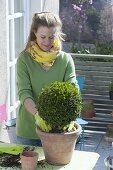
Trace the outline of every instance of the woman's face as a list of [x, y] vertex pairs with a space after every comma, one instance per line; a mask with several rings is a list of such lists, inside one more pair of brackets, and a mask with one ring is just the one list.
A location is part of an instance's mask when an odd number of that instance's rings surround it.
[[53, 47], [54, 39], [56, 38], [55, 34], [56, 36], [55, 32], [56, 34], [56, 28], [54, 27], [50, 27], [50, 28], [42, 26], [40, 26], [35, 34], [36, 38], [36, 41], [39, 46], [42, 50], [48, 52], [46, 51], [51, 51], [49, 50]]

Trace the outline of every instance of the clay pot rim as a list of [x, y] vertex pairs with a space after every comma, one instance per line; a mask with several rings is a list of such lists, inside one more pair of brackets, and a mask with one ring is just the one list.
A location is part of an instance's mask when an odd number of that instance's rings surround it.
[[70, 132], [54, 133], [46, 132], [42, 131], [37, 125], [36, 129], [37, 135], [39, 133], [43, 133], [45, 135], [49, 136], [49, 135], [51, 136], [54, 135], [52, 136], [57, 135], [58, 136], [65, 135], [63, 136], [67, 135], [71, 135], [72, 133], [72, 135], [76, 133], [77, 134], [79, 135], [82, 131], [82, 128], [80, 124], [76, 123], [75, 123], [77, 126], [77, 130]]
[[[37, 156], [38, 158], [39, 154], [40, 153], [33, 151], [23, 151], [20, 155], [20, 157], [25, 157], [29, 158]], [[27, 154], [28, 154], [28, 155], [27, 156]]]

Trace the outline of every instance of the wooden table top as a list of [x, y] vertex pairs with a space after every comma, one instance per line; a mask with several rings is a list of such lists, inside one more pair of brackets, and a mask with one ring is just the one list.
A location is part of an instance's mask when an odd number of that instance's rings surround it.
[[[45, 159], [42, 147], [36, 147], [36, 150], [39, 154], [39, 166], [37, 163], [37, 170], [93, 170], [93, 169], [97, 162], [99, 157], [99, 154], [95, 152], [91, 152], [81, 151], [75, 150], [73, 154], [72, 159], [70, 163], [64, 166], [57, 166], [49, 165], [45, 160]], [[0, 169], [5, 170], [19, 170], [22, 168], [15, 168], [17, 167], [9, 168], [11, 167], [6, 168], [0, 167]], [[16, 144], [0, 144], [0, 147], [11, 146]]]

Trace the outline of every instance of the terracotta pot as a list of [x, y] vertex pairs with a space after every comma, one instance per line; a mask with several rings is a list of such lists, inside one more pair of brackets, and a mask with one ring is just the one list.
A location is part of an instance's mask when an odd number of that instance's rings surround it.
[[64, 165], [69, 163], [72, 157], [73, 152], [75, 148], [75, 146], [77, 139], [79, 136], [81, 132], [81, 127], [78, 123], [77, 125], [77, 130], [72, 132], [62, 133], [47, 133], [42, 131], [37, 127], [36, 131], [41, 140], [44, 151], [46, 161], [50, 164], [55, 165]]
[[91, 118], [95, 116], [95, 111], [91, 111], [93, 112], [82, 112], [82, 118]]
[[90, 118], [94, 117], [96, 112], [95, 111], [93, 100], [85, 100], [83, 103], [82, 117], [83, 118]]
[[38, 154], [37, 152], [31, 151], [25, 151], [20, 154], [20, 155], [22, 167], [22, 170], [36, 170], [37, 168]]

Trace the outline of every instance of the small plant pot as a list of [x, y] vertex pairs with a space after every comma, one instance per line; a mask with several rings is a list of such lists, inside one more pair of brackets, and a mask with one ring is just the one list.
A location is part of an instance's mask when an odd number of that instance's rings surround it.
[[37, 169], [37, 165], [38, 157], [39, 156], [37, 152], [31, 151], [25, 151], [21, 153], [20, 156], [22, 168], [22, 170], [36, 170]]
[[93, 100], [85, 100], [83, 103], [82, 116], [84, 118], [90, 118], [94, 117], [96, 112], [95, 112]]
[[83, 118], [91, 118], [95, 116], [95, 111], [91, 112], [83, 112], [82, 115]]
[[110, 100], [113, 100], [113, 92], [111, 91], [110, 90], [109, 95]]

